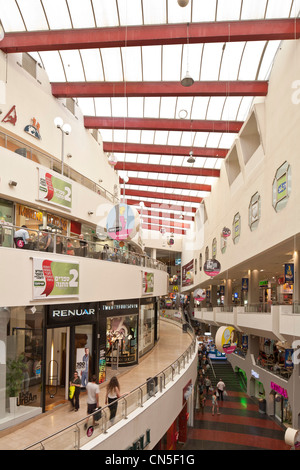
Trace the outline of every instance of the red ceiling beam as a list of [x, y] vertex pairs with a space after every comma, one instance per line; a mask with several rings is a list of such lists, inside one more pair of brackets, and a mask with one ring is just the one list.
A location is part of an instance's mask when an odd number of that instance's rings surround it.
[[125, 118], [84, 116], [84, 126], [89, 129], [116, 129], [139, 130], [180, 131], [209, 132], [219, 132], [238, 133], [244, 122], [236, 121], [199, 120], [171, 119], [131, 118]]
[[300, 35], [300, 25], [299, 18], [291, 19], [254, 20], [242, 21], [232, 21], [200, 23], [151, 25], [78, 29], [43, 31], [34, 31], [7, 33], [1, 43], [1, 49], [6, 53], [42, 51], [101, 48], [177, 44], [194, 43], [205, 43], [270, 40], [299, 39]]
[[186, 234], [186, 230], [171, 227], [161, 227], [160, 225], [148, 224], [142, 224], [142, 228], [148, 230], [154, 230], [161, 231], [162, 228], [167, 232], [170, 233], [174, 234], [185, 235]]
[[[182, 212], [194, 213], [198, 210], [195, 207], [185, 206], [177, 204], [171, 204], [171, 205], [166, 203], [153, 201], [143, 201], [146, 208], [157, 210], [171, 211], [173, 213], [177, 213], [177, 211]], [[126, 204], [136, 206], [136, 209], [138, 209], [140, 203], [142, 199], [141, 199], [139, 194], [136, 196], [140, 199], [136, 200], [127, 198], [128, 195], [126, 193]]]
[[[126, 188], [130, 185], [137, 185], [141, 186], [156, 187], [176, 189], [180, 189], [198, 191], [206, 191], [211, 192], [211, 186], [206, 184], [201, 184], [191, 183], [176, 181], [154, 180], [149, 179], [145, 178], [136, 178], [130, 177], [128, 183], [126, 184]], [[122, 177], [120, 179], [122, 184], [123, 182]], [[125, 191], [126, 194], [126, 189]]]
[[[156, 217], [160, 218], [176, 220], [187, 221], [193, 222], [194, 221], [194, 217], [185, 215], [177, 214], [173, 212], [171, 213], [159, 211], [161, 212], [159, 212], [150, 209], [144, 208], [142, 212], [143, 218], [145, 213], [145, 215], [151, 217]], [[141, 213], [141, 209], [137, 209], [140, 213]]]
[[156, 219], [149, 217], [147, 217], [143, 216], [143, 220], [142, 218], [143, 223], [149, 223], [162, 226], [163, 227], [171, 227], [184, 228], [188, 229], [190, 228], [190, 224], [180, 222], [172, 221], [171, 222], [160, 220], [162, 219]]
[[[191, 196], [179, 195], [163, 193], [147, 191], [133, 190], [128, 190], [128, 188], [125, 192], [125, 198], [128, 196], [136, 196], [143, 200], [143, 198], [164, 199], [177, 201], [184, 202], [197, 203], [201, 203], [201, 202], [203, 198], [195, 197]], [[123, 188], [121, 188], [121, 193], [123, 196]]]
[[[103, 151], [111, 153], [128, 153], [147, 154], [185, 156], [189, 156], [189, 152], [191, 151], [191, 147], [183, 146], [171, 146], [151, 144], [122, 143], [115, 142], [103, 142]], [[193, 147], [193, 157], [202, 157], [225, 158], [228, 152], [228, 149], [203, 147], [204, 148], [197, 147]]]
[[268, 81], [198, 81], [189, 87], [182, 86], [180, 82], [172, 81], [163, 81], [161, 82], [60, 82], [52, 83], [52, 93], [56, 98], [71, 97], [76, 98], [97, 97], [141, 97], [164, 96], [266, 96], [268, 89]]
[[203, 176], [210, 177], [220, 177], [220, 169], [199, 168], [193, 167], [174, 166], [154, 164], [135, 163], [127, 162], [117, 162], [114, 168], [117, 170], [124, 171], [142, 172], [159, 173], [181, 175]]

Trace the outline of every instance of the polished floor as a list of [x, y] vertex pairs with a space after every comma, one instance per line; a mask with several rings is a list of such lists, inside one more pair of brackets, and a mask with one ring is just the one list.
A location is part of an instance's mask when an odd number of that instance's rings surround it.
[[187, 450], [288, 450], [291, 448], [284, 443], [284, 431], [280, 424], [276, 422], [271, 418], [264, 414], [259, 413], [258, 406], [249, 396], [242, 392], [228, 390], [228, 396], [224, 400], [219, 402], [219, 406], [220, 414], [212, 414], [211, 394], [208, 395], [205, 404], [204, 410], [197, 410], [195, 416], [194, 427], [189, 429], [187, 441], [182, 449]]
[[[122, 394], [129, 392], [139, 385], [145, 383], [147, 378], [156, 375], [173, 363], [177, 358], [181, 356], [190, 344], [191, 338], [189, 334], [183, 333], [181, 328], [167, 321], [160, 321], [160, 339], [152, 351], [143, 357], [139, 364], [128, 369], [120, 368], [117, 373], [113, 372], [118, 377]], [[80, 397], [80, 408], [77, 413], [69, 411], [69, 403], [63, 403], [49, 411], [20, 425], [6, 430], [0, 431], [0, 450], [21, 450], [50, 435], [72, 424], [86, 416], [86, 396], [83, 392]], [[104, 407], [105, 393], [105, 384], [100, 385], [100, 404]], [[108, 376], [113, 373], [109, 369]]]
[[[255, 450], [259, 449], [288, 450], [284, 442], [284, 430], [272, 419], [259, 413], [257, 404], [244, 393], [228, 386], [228, 395], [220, 407], [221, 414], [212, 416], [211, 409], [211, 395], [207, 397], [204, 413], [196, 409], [193, 429], [189, 427], [187, 441], [181, 449], [186, 451], [215, 450]], [[160, 340], [152, 351], [141, 360], [139, 365], [135, 366], [129, 370], [120, 369], [117, 373], [122, 393], [128, 392], [146, 381], [148, 377], [156, 375], [171, 364], [186, 350], [190, 343], [190, 336], [174, 325], [168, 322], [160, 321]], [[21, 450], [85, 417], [86, 413], [86, 394], [81, 394], [79, 411], [75, 413], [69, 411], [69, 404], [62, 401], [60, 405], [47, 412], [20, 425], [0, 432], [0, 450]], [[105, 383], [100, 387], [101, 405], [104, 406], [105, 388]]]

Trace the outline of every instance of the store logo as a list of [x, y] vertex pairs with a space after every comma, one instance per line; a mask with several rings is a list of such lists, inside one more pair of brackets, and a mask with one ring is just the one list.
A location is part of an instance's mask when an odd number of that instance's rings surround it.
[[53, 310], [52, 315], [53, 319], [55, 317], [66, 317], [90, 315], [95, 315], [95, 309], [75, 309], [73, 310], [67, 309], [63, 310]]

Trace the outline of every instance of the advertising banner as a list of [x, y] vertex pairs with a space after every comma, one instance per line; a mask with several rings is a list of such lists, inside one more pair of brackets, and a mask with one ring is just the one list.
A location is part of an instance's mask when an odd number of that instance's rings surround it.
[[47, 259], [33, 258], [33, 299], [57, 298], [78, 297], [79, 293], [79, 262], [66, 262], [54, 261]]
[[183, 266], [182, 267], [182, 286], [185, 286], [192, 285], [194, 281], [194, 260], [191, 260], [191, 261]]
[[56, 174], [52, 174], [50, 171], [39, 169], [39, 188], [38, 199], [46, 203], [50, 203], [61, 208], [70, 209], [72, 208], [72, 184]]
[[290, 283], [288, 284], [294, 283], [294, 265], [293, 263], [289, 263], [284, 265], [284, 271], [285, 283]]
[[227, 354], [230, 354], [234, 352], [237, 346], [237, 339], [236, 332], [234, 328], [230, 326], [223, 326], [218, 329], [216, 334], [215, 341], [216, 346], [219, 352]]
[[152, 294], [154, 290], [154, 273], [151, 273], [143, 271], [142, 274], [142, 293], [143, 295]]

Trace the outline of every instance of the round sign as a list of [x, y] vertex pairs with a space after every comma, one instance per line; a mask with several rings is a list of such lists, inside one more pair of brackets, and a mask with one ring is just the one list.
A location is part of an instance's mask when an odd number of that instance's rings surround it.
[[229, 228], [225, 227], [223, 227], [222, 234], [223, 237], [226, 238], [230, 236], [231, 234], [231, 232]]
[[237, 346], [237, 337], [236, 332], [234, 328], [230, 326], [223, 326], [218, 329], [216, 334], [215, 341], [216, 347], [220, 353], [230, 354], [234, 352]]
[[199, 302], [205, 299], [206, 297], [206, 291], [203, 289], [196, 289], [193, 294], [194, 300], [198, 301]]
[[218, 260], [214, 259], [208, 259], [205, 263], [203, 269], [205, 273], [206, 274], [211, 277], [213, 277], [220, 273], [221, 267], [220, 263]]
[[117, 205], [112, 208], [107, 217], [107, 224], [106, 222], [107, 233], [109, 237], [115, 240], [123, 240], [132, 239], [136, 234], [139, 229], [139, 225], [140, 221], [139, 215], [136, 209], [122, 203]]

